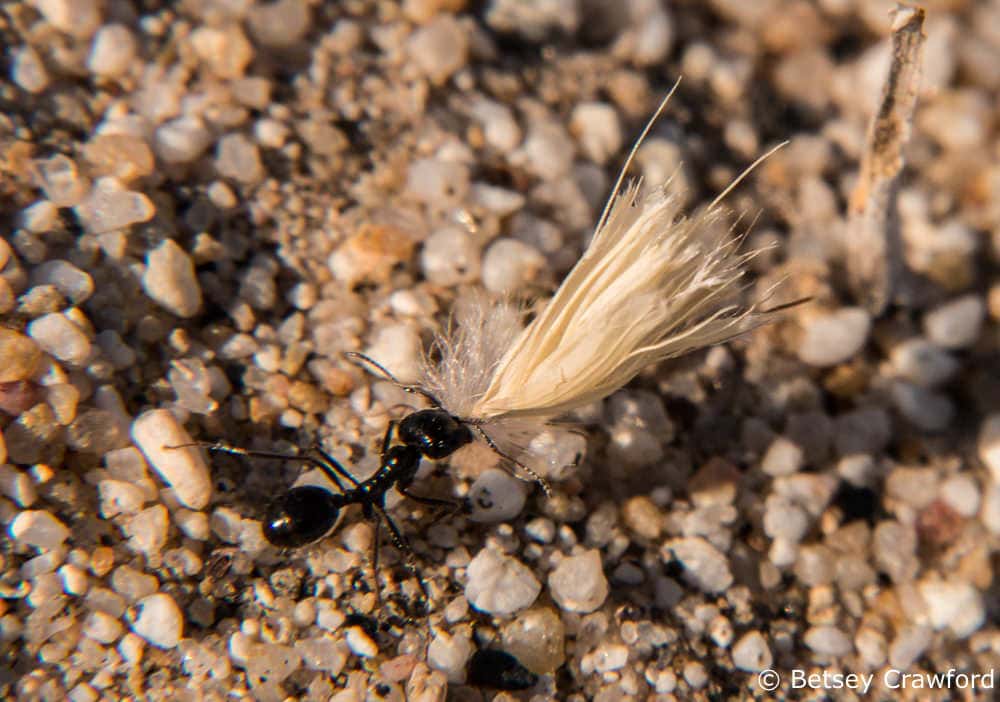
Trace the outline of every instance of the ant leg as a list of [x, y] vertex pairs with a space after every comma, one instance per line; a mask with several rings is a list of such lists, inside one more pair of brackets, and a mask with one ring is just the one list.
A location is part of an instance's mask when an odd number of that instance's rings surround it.
[[447, 515], [449, 516], [455, 514], [461, 510], [463, 506], [461, 502], [452, 500], [440, 499], [417, 495], [409, 491], [409, 488], [404, 488], [397, 485], [398, 491], [409, 499], [421, 504], [437, 508], [441, 511], [439, 515], [435, 517], [433, 521], [437, 521]]
[[[547, 481], [534, 471], [522, 463], [502, 451], [482, 427], [477, 424], [472, 424], [491, 449], [498, 455], [511, 463], [529, 475], [533, 481], [540, 485], [547, 498], [552, 498], [552, 493]], [[514, 477], [525, 482], [532, 482], [511, 471], [507, 471]]]
[[[359, 486], [361, 483], [334, 458], [320, 447], [317, 443], [313, 448], [329, 465], [335, 471], [347, 479], [355, 486]], [[329, 474], [325, 469], [324, 473]], [[334, 479], [339, 484], [340, 483]]]
[[385, 456], [389, 448], [392, 434], [398, 424], [398, 420], [391, 420], [389, 423], [383, 438], [380, 451], [380, 457], [383, 463], [385, 462]]
[[406, 538], [382, 506], [373, 505], [377, 513], [388, 527], [395, 546], [406, 556], [406, 564], [409, 571], [416, 577], [424, 598], [425, 604], [429, 610], [431, 598], [430, 594], [422, 574], [416, 562], [416, 558], [413, 550]]
[[372, 571], [372, 582], [376, 596], [376, 609], [380, 611], [382, 607], [381, 588], [379, 581], [379, 573], [378, 568], [381, 536], [381, 520], [376, 518], [372, 520], [374, 524], [374, 531], [372, 553], [371, 563]]
[[420, 395], [430, 402], [434, 408], [439, 409], [443, 408], [440, 401], [430, 392], [418, 385], [413, 385], [405, 384], [398, 380], [391, 372], [378, 362], [366, 355], [358, 352], [349, 352], [344, 352], [344, 356], [357, 365], [367, 364], [375, 368], [386, 378], [406, 392]]
[[246, 449], [221, 442], [192, 442], [174, 446], [165, 446], [165, 448], [176, 449], [188, 447], [199, 447], [211, 452], [224, 453], [252, 458], [277, 459], [302, 462], [318, 468], [337, 485], [341, 492], [346, 492], [345, 488], [339, 477], [338, 473], [348, 478], [357, 486], [358, 481], [332, 457], [321, 451], [324, 461], [309, 455], [297, 455]]

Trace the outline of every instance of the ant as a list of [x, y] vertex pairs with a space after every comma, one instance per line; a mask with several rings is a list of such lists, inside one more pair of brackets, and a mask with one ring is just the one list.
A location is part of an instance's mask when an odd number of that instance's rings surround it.
[[457, 417], [445, 410], [435, 396], [420, 386], [403, 384], [378, 362], [363, 354], [348, 351], [344, 356], [359, 365], [368, 364], [406, 392], [420, 395], [431, 404], [431, 408], [416, 410], [399, 420], [391, 420], [381, 441], [380, 466], [367, 480], [359, 481], [333, 457], [315, 445], [314, 450], [318, 455], [296, 455], [244, 449], [221, 442], [185, 444], [203, 447], [210, 452], [218, 452], [251, 457], [300, 461], [318, 468], [338, 487], [338, 493], [321, 486], [308, 485], [291, 488], [268, 508], [263, 527], [264, 536], [271, 544], [280, 548], [296, 548], [318, 541], [334, 527], [343, 508], [355, 504], [361, 506], [364, 518], [375, 523], [372, 564], [377, 578], [380, 524], [386, 525], [396, 548], [407, 555], [408, 567], [416, 574], [425, 598], [429, 600], [427, 589], [415, 565], [409, 542], [385, 509], [386, 494], [393, 488], [413, 501], [453, 513], [461, 508], [461, 503], [418, 495], [410, 490], [422, 458], [437, 460], [445, 458], [474, 440], [477, 434], [501, 457], [527, 473], [549, 495], [550, 491], [544, 479], [515, 459], [502, 452], [476, 421]]

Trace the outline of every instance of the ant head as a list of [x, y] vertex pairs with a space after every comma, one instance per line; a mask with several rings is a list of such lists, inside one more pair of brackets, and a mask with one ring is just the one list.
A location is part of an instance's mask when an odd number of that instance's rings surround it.
[[292, 548], [305, 545], [321, 538], [335, 525], [344, 502], [342, 495], [318, 486], [309, 485], [292, 488], [268, 509], [264, 527], [264, 535], [271, 544], [283, 548]]
[[474, 437], [472, 431], [461, 420], [442, 409], [427, 409], [412, 413], [399, 422], [398, 435], [403, 444], [419, 449], [424, 456], [431, 459], [445, 458], [462, 446], [472, 441]]

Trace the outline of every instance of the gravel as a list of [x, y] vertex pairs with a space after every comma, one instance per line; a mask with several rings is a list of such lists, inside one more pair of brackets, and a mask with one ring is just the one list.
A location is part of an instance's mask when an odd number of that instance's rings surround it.
[[[899, 247], [886, 250], [897, 277], [884, 311], [871, 312], [852, 282], [851, 219], [865, 193], [857, 178], [892, 50], [885, 3], [714, 0], [710, 3], [420, 0], [344, 4], [289, 0], [165, 4], [63, 0], [15, 0], [0, 22], [7, 50], [0, 121], [0, 182], [8, 226], [0, 243], [0, 523], [9, 542], [0, 559], [0, 695], [5, 699], [200, 698], [463, 699], [492, 694], [466, 689], [466, 666], [479, 650], [505, 651], [540, 678], [524, 699], [760, 698], [759, 670], [983, 672], [996, 666], [992, 587], [1000, 527], [1000, 410], [995, 370], [1000, 314], [997, 140], [997, 12], [984, 2], [929, 5], [923, 71], [895, 203]], [[527, 447], [552, 496], [510, 476], [480, 440], [443, 462], [421, 461], [411, 491], [469, 507], [453, 514], [390, 492], [385, 506], [415, 558], [382, 528], [376, 569], [373, 524], [347, 508], [329, 537], [305, 548], [277, 550], [262, 536], [269, 503], [296, 482], [334, 488], [314, 464], [171, 447], [197, 440], [298, 457], [318, 445], [360, 480], [378, 468], [385, 430], [425, 400], [346, 360], [343, 351], [368, 352], [404, 383], [415, 381], [434, 332], [448, 327], [454, 310], [483, 294], [507, 297], [534, 317], [583, 252], [631, 143], [678, 74], [683, 84], [638, 151], [629, 174], [647, 190], [666, 185], [688, 215], [698, 213], [769, 147], [787, 140], [723, 199], [716, 233], [731, 233], [743, 252], [763, 244], [733, 300], [808, 301], [718, 347], [643, 370], [627, 387], [534, 437], [516, 427], [500, 443]]]

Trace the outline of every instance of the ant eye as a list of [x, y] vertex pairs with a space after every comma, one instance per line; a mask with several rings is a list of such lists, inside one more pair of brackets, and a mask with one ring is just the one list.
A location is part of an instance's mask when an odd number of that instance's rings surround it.
[[264, 535], [271, 544], [283, 548], [299, 547], [318, 540], [333, 528], [339, 517], [340, 505], [337, 496], [324, 488], [317, 486], [302, 486], [290, 490], [269, 508], [264, 525]]

